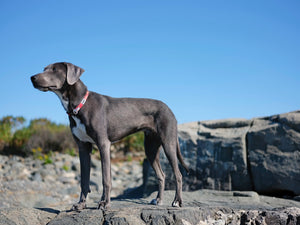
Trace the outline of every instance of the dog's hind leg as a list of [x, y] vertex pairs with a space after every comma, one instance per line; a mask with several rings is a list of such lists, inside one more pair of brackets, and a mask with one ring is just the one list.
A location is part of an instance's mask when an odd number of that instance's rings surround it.
[[72, 210], [81, 210], [85, 208], [86, 208], [86, 200], [87, 196], [90, 191], [90, 166], [91, 158], [90, 154], [92, 150], [92, 145], [91, 143], [83, 142], [76, 140], [79, 148], [80, 167], [81, 173], [81, 192], [80, 199], [78, 203], [73, 205]]
[[145, 139], [144, 144], [145, 148], [145, 152], [150, 164], [154, 170], [158, 180], [158, 184], [159, 188], [158, 193], [156, 199], [151, 200], [151, 204], [158, 205], [162, 205], [163, 201], [163, 194], [165, 186], [165, 176], [161, 168], [159, 160], [159, 149], [161, 145], [161, 143], [160, 139], [156, 134], [145, 132]]
[[173, 207], [182, 207], [182, 177], [181, 173], [179, 169], [177, 155], [177, 140], [175, 139], [169, 140], [169, 139], [163, 141], [163, 147], [166, 155], [170, 163], [174, 173], [176, 181], [176, 191], [174, 200], [172, 204]]

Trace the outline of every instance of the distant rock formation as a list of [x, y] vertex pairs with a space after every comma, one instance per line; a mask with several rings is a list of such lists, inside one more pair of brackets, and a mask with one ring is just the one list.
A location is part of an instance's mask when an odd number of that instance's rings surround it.
[[[232, 119], [195, 122], [179, 125], [179, 136], [182, 154], [191, 171], [189, 175], [183, 172], [183, 190], [195, 190], [203, 188], [218, 190], [228, 190], [255, 191], [259, 193], [280, 196], [286, 195], [291, 196], [300, 195], [300, 111], [294, 111], [289, 113], [260, 118], [255, 118], [250, 120], [242, 119]], [[147, 194], [156, 189], [156, 181], [154, 173], [147, 163], [144, 164], [144, 192]], [[166, 189], [174, 189], [174, 177], [165, 155], [161, 152], [161, 164], [167, 178], [166, 183]]]

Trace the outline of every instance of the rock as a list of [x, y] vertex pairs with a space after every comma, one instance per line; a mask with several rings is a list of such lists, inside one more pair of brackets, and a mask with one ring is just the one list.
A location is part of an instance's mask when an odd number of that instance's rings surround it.
[[[179, 137], [182, 154], [190, 170], [189, 177], [183, 170], [183, 190], [196, 190], [200, 188], [206, 188], [218, 190], [252, 190], [252, 186], [250, 176], [247, 172], [248, 170], [246, 146], [246, 135], [250, 127], [250, 121], [239, 119], [232, 120], [212, 121], [196, 122], [179, 125]], [[167, 178], [166, 185], [167, 189], [174, 189], [174, 176], [167, 159], [164, 154], [161, 154], [161, 164]], [[155, 176], [151, 167], [150, 172], [151, 182], [146, 181], [145, 186], [145, 190], [153, 190], [153, 181]]]
[[80, 166], [79, 157], [75, 157], [77, 158], [77, 160], [73, 160], [72, 163], [71, 169], [74, 171], [80, 172]]
[[240, 218], [241, 224], [294, 224], [298, 225], [300, 222], [300, 209], [298, 208], [287, 208], [285, 209], [280, 209], [267, 211], [263, 211], [255, 210], [242, 212]]
[[12, 208], [0, 209], [0, 225], [28, 225], [32, 224], [39, 225], [45, 225], [55, 217], [59, 211], [57, 211], [49, 209], [40, 209], [17, 207], [19, 208]]
[[38, 172], [33, 172], [31, 178], [33, 181], [41, 182], [42, 181], [42, 177], [40, 173]]
[[300, 122], [300, 113], [294, 113], [284, 114], [261, 119], [255, 119], [252, 126], [247, 135], [249, 160], [250, 164], [251, 172], [253, 179], [253, 189], [261, 193], [277, 195], [281, 193], [293, 195], [299, 195], [300, 193], [300, 131], [298, 123]]
[[42, 209], [14, 208], [6, 209], [0, 209], [0, 224], [45, 224], [52, 225], [111, 224], [131, 224], [135, 225], [144, 224], [180, 224], [184, 225], [189, 224], [213, 225], [220, 224], [254, 224], [258, 225], [273, 224], [282, 224], [297, 225], [300, 221], [300, 202], [269, 197], [262, 197], [253, 192], [236, 192], [205, 190], [191, 192], [183, 192], [185, 206], [182, 208], [174, 208], [169, 206], [174, 198], [174, 191], [166, 191], [165, 196], [166, 204], [162, 206], [155, 206], [147, 204], [157, 193], [153, 193], [149, 198], [137, 199], [131, 199], [113, 200], [111, 208], [105, 211], [97, 210], [95, 203], [87, 203], [89, 208], [78, 212], [64, 210], [59, 212], [52, 208]]
[[101, 210], [100, 211], [90, 210], [85, 210], [81, 212], [73, 212], [75, 211], [69, 212], [63, 212], [59, 214], [56, 218], [49, 223], [47, 224], [50, 225], [68, 225], [83, 224], [87, 224], [94, 225], [103, 224], [103, 214]]
[[[242, 119], [231, 119], [195, 122], [178, 125], [179, 138], [182, 154], [186, 163], [190, 169], [190, 173], [188, 176], [183, 170], [183, 190], [196, 190], [202, 188], [218, 190], [226, 190], [255, 191], [264, 194], [280, 196], [286, 195], [291, 196], [299, 195], [300, 191], [300, 111], [293, 112], [262, 118], [255, 118], [250, 120]], [[146, 195], [157, 189], [157, 183], [155, 175], [152, 169], [146, 161], [144, 167], [144, 194]], [[160, 159], [162, 168], [166, 176], [166, 189], [175, 189], [174, 176], [165, 154], [161, 150]]]

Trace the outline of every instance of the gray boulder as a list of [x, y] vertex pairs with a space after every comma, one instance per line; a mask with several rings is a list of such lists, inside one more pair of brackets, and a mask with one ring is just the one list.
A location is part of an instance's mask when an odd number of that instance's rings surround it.
[[[261, 118], [255, 118], [250, 120], [242, 119], [233, 119], [206, 121], [188, 123], [179, 125], [178, 129], [180, 143], [182, 154], [191, 171], [188, 176], [183, 170], [183, 190], [195, 190], [203, 188], [218, 190], [229, 190], [256, 191], [263, 194], [280, 195], [300, 195], [300, 111], [296, 111], [289, 113]], [[144, 190], [145, 196], [156, 189], [156, 185], [155, 175], [152, 169], [145, 162], [144, 169]], [[162, 167], [167, 177], [166, 184], [166, 189], [174, 189], [174, 175], [162, 150], [160, 155]]]
[[276, 195], [282, 193], [293, 195], [300, 195], [300, 115], [299, 111], [260, 119], [253, 119], [253, 125], [247, 134], [249, 159], [251, 171], [248, 171], [252, 174], [253, 180], [253, 189], [261, 193], [264, 193]]

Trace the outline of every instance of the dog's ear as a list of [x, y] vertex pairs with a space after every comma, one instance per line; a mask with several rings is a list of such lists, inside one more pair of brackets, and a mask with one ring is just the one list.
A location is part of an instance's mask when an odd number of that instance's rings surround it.
[[73, 85], [74, 84], [78, 81], [80, 76], [81, 76], [84, 71], [85, 70], [81, 68], [70, 63], [63, 63], [66, 65], [67, 69], [67, 82], [69, 85]]

